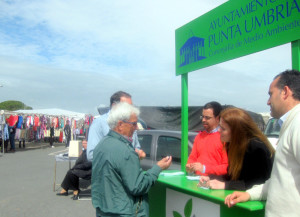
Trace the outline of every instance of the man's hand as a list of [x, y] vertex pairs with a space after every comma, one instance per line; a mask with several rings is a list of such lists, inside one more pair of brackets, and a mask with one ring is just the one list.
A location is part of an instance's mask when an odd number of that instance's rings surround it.
[[235, 192], [229, 195], [225, 198], [225, 202], [224, 202], [229, 208], [233, 206], [237, 203], [241, 202], [245, 202], [249, 200], [250, 198], [250, 197], [249, 193], [245, 192]]
[[202, 172], [203, 170], [203, 164], [199, 163], [192, 163], [191, 166], [193, 171], [196, 172], [197, 171]]
[[199, 163], [189, 163], [191, 164], [186, 164], [186, 171], [189, 173], [195, 172], [197, 171], [202, 172], [203, 170], [203, 164]]
[[168, 169], [172, 162], [172, 156], [168, 156], [166, 157], [161, 160], [157, 162], [157, 165], [163, 170]]
[[135, 149], [135, 151], [138, 155], [140, 160], [144, 159], [146, 156], [146, 154], [143, 150], [139, 149]]
[[191, 164], [186, 164], [186, 171], [189, 173], [193, 173], [194, 172], [192, 168]]

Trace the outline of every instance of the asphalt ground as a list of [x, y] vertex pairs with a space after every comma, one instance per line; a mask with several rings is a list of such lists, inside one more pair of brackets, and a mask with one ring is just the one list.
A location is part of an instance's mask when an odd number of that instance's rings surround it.
[[[95, 210], [93, 207], [89, 196], [82, 198], [85, 200], [72, 200], [72, 191], [69, 191], [69, 196], [58, 196], [55, 194], [61, 190], [60, 185], [55, 185], [55, 192], [53, 192], [55, 157], [56, 154], [68, 152], [64, 144], [54, 144], [55, 148], [51, 148], [48, 143], [27, 143], [25, 149], [17, 147], [20, 145], [16, 142], [16, 153], [10, 153], [0, 154], [0, 217], [78, 217], [95, 217]], [[69, 168], [69, 163], [68, 162], [57, 162], [56, 171], [56, 183], [60, 184]]]

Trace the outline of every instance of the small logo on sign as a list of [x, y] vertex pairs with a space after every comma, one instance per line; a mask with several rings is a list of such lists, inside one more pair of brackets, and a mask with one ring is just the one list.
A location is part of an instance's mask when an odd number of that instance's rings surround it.
[[206, 58], [205, 55], [204, 40], [206, 39], [199, 37], [194, 36], [190, 37], [180, 49], [180, 63], [179, 67], [181, 67], [201, 60]]

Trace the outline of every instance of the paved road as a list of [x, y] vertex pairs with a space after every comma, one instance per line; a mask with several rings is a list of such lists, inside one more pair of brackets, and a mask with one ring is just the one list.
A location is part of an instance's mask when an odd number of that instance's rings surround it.
[[[61, 144], [55, 144], [56, 148], [52, 148], [46, 143], [27, 144], [26, 149], [17, 149], [15, 153], [5, 153], [4, 155], [0, 154], [0, 216], [3, 217], [84, 217], [95, 217], [95, 211], [91, 203], [91, 200], [82, 200], [74, 201], [71, 199], [72, 195], [68, 196], [56, 196], [56, 193], [60, 190], [58, 185], [55, 192], [53, 192], [54, 169], [54, 155], [58, 153], [65, 152], [66, 148]], [[61, 162], [57, 164], [57, 183], [61, 183], [62, 180], [69, 167], [69, 163]]]

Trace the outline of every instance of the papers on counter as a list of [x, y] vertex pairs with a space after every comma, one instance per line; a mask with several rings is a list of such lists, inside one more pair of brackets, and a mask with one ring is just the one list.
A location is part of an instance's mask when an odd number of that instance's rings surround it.
[[189, 180], [199, 181], [200, 177], [201, 176], [187, 176], [185, 177]]
[[164, 171], [159, 174], [162, 176], [175, 176], [184, 175], [184, 172], [182, 171], [171, 171], [173, 172], [169, 171]]
[[[159, 174], [162, 176], [179, 176], [184, 175], [186, 174], [182, 171], [164, 171]], [[186, 177], [188, 180], [192, 180], [199, 181], [200, 177], [201, 176], [189, 176], [187, 175]]]

